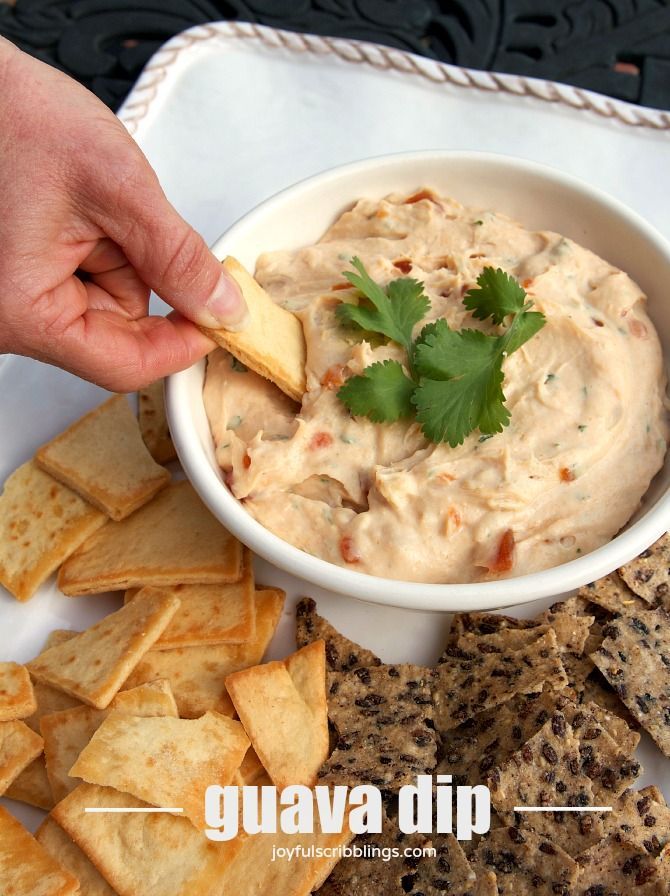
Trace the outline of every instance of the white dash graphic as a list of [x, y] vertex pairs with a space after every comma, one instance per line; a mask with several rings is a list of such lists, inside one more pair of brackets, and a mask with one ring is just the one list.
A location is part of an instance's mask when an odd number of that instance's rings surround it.
[[513, 812], [609, 812], [613, 810], [611, 806], [544, 806], [540, 807], [536, 806], [513, 806]]
[[165, 807], [159, 808], [155, 807], [137, 808], [109, 807], [86, 807], [84, 810], [85, 813], [95, 813], [97, 814], [108, 813], [180, 813], [184, 812], [183, 808], [171, 807]]

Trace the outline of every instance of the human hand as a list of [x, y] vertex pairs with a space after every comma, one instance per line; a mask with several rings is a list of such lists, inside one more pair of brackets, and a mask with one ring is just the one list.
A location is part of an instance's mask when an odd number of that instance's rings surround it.
[[[167, 200], [150, 165], [118, 119], [94, 95], [62, 73], [29, 57], [0, 37], [0, 350], [29, 356], [57, 365], [115, 391], [130, 391], [190, 365], [213, 348], [213, 343], [195, 326], [241, 328], [246, 320], [246, 307], [235, 282], [227, 276], [200, 236], [181, 218]], [[151, 288], [176, 310], [166, 317], [148, 316], [148, 301]]]

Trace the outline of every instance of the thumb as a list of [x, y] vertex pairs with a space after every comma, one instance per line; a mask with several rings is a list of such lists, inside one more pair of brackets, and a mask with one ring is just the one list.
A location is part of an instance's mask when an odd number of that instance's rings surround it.
[[[126, 257], [144, 283], [181, 314], [200, 326], [212, 329], [224, 328], [233, 330], [242, 329], [248, 321], [248, 310], [238, 285], [211, 252], [202, 238], [177, 212], [165, 196], [156, 178], [148, 176], [141, 190], [136, 193], [134, 202], [130, 191], [126, 196], [127, 205], [121, 214], [114, 215], [107, 212], [103, 226], [106, 232], [122, 249]], [[147, 163], [148, 174], [153, 174]]]

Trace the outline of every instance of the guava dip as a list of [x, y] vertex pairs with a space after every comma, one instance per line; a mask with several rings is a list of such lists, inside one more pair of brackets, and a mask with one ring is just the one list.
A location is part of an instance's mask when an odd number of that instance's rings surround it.
[[[588, 250], [553, 232], [530, 232], [502, 214], [466, 207], [423, 189], [410, 197], [392, 195], [381, 201], [361, 200], [343, 214], [316, 245], [293, 251], [268, 252], [257, 259], [256, 278], [279, 304], [296, 313], [303, 324], [307, 348], [307, 392], [300, 407], [220, 348], [209, 356], [203, 396], [220, 463], [232, 492], [261, 524], [291, 544], [322, 559], [362, 572], [400, 580], [439, 583], [465, 583], [526, 574], [567, 562], [608, 542], [631, 517], [663, 461], [668, 439], [663, 361], [658, 337], [647, 315], [645, 295], [629, 277]], [[461, 301], [486, 266], [502, 269], [517, 279], [548, 323], [505, 362], [503, 387], [512, 420], [502, 433], [484, 437], [476, 430], [458, 447], [427, 442], [416, 422], [377, 423], [351, 415], [336, 395], [343, 382], [376, 361], [406, 357], [397, 344], [365, 339], [336, 319], [335, 307], [357, 295], [342, 275], [355, 255], [381, 286], [404, 275], [422, 281], [432, 309], [418, 326], [442, 316], [454, 330], [466, 327], [496, 331], [490, 321], [476, 321]]]

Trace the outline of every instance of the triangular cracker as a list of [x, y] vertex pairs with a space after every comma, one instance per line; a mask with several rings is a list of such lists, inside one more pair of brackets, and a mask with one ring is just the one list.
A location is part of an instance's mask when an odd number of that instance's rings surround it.
[[658, 795], [653, 787], [640, 791], [627, 790], [613, 804], [613, 811], [605, 816], [604, 821], [605, 835], [618, 834], [627, 840], [646, 850], [650, 855], [658, 856], [665, 845], [670, 842], [670, 809], [664, 802], [654, 798]]
[[54, 808], [52, 815], [120, 896], [209, 896], [221, 892], [220, 883], [222, 872], [241, 845], [235, 841], [222, 844], [213, 844], [186, 819], [168, 814], [149, 814], [141, 813], [117, 814], [85, 813], [86, 808], [112, 808], [121, 809], [146, 808], [148, 804], [110, 788], [83, 784]]
[[630, 589], [617, 573], [614, 572], [579, 589], [578, 596], [616, 614], [627, 614], [641, 610], [648, 609], [648, 605]]
[[314, 785], [317, 774], [329, 751], [328, 715], [326, 698], [325, 663], [325, 643], [318, 640], [281, 661], [267, 663], [234, 673], [226, 678], [226, 688], [257, 754], [274, 783], [280, 790], [292, 784]]
[[4, 793], [9, 786], [43, 751], [43, 740], [21, 721], [0, 722], [0, 796]]
[[7, 810], [0, 806], [0, 893], [7, 896], [73, 896], [79, 892], [79, 881], [73, 876], [40, 845], [35, 839]]
[[250, 319], [244, 330], [239, 331], [202, 329], [208, 336], [256, 373], [272, 381], [286, 394], [300, 403], [306, 390], [305, 366], [306, 362], [306, 344], [301, 322], [294, 314], [278, 305], [243, 266], [235, 259], [229, 256], [223, 262], [224, 268], [238, 283], [247, 305]]
[[81, 896], [115, 896], [115, 892], [104, 879], [86, 856], [57, 823], [52, 818], [48, 817], [43, 822], [36, 832], [35, 837], [45, 850], [75, 877], [79, 880], [82, 888]]
[[160, 464], [167, 463], [178, 458], [170, 435], [165, 408], [164, 395], [164, 381], [161, 379], [138, 391], [138, 414], [140, 431], [144, 442], [152, 457]]
[[99, 727], [111, 712], [116, 710], [139, 717], [168, 716], [177, 718], [178, 713], [169, 685], [163, 681], [154, 681], [129, 690], [119, 692], [106, 711], [80, 705], [71, 709], [43, 716], [41, 723], [48, 779], [56, 801], [61, 800], [81, 783], [70, 774], [70, 770]]
[[46, 811], [51, 811], [55, 803], [46, 770], [44, 756], [39, 756], [17, 776], [3, 796], [10, 799], [28, 804]]
[[667, 874], [661, 867], [659, 862], [651, 856], [642, 848], [630, 842], [624, 837], [614, 835], [608, 837], [577, 856], [580, 872], [573, 892], [578, 896], [593, 896], [598, 893], [604, 896], [617, 896], [621, 894], [640, 896], [665, 896], [667, 892]]
[[16, 470], [6, 481], [0, 500], [0, 583], [21, 602], [30, 599], [41, 584], [84, 542], [107, 521], [106, 515], [85, 501], [70, 489], [62, 485], [42, 470], [31, 460]]
[[36, 700], [28, 671], [24, 666], [11, 662], [0, 662], [0, 722], [26, 718], [34, 713], [37, 708]]
[[213, 784], [230, 785], [250, 744], [241, 723], [216, 713], [209, 712], [196, 720], [168, 718], [139, 718], [117, 711], [110, 714], [98, 729], [70, 771], [70, 775], [101, 786], [109, 786], [159, 807], [179, 807], [200, 831], [207, 827], [205, 816], [205, 793], [208, 786]]
[[256, 634], [252, 640], [239, 644], [225, 644], [169, 650], [153, 650], [145, 655], [126, 683], [126, 687], [132, 687], [159, 677], [170, 681], [181, 718], [197, 718], [210, 709], [227, 715], [233, 715], [233, 706], [225, 687], [225, 678], [231, 673], [260, 663], [272, 638], [280, 617], [286, 594], [279, 589], [264, 589], [255, 592], [256, 616]]
[[35, 455], [37, 463], [48, 473], [115, 520], [123, 519], [148, 501], [170, 481], [170, 473], [153, 460], [142, 440], [137, 421], [124, 395], [117, 395], [91, 411], [50, 442], [40, 448]]
[[238, 541], [219, 523], [202, 502], [189, 482], [183, 481], [166, 487], [149, 503], [122, 522], [110, 522], [85, 543], [59, 570], [58, 585], [65, 594], [78, 595], [110, 590], [124, 590], [135, 586], [233, 582], [241, 576], [241, 547]]
[[44, 652], [27, 665], [31, 675], [38, 680], [57, 688], [99, 710], [107, 707], [133, 669], [162, 633], [179, 606], [179, 600], [172, 596], [152, 595], [137, 599], [101, 620], [77, 636]]
[[325, 640], [326, 649], [326, 663], [329, 671], [346, 671], [361, 666], [373, 666], [381, 664], [381, 659], [372, 652], [351, 641], [339, 632], [325, 619], [316, 612], [316, 604], [314, 600], [308, 597], [302, 597], [296, 607], [296, 641], [299, 648], [303, 647], [317, 640]]
[[[154, 645], [154, 650], [163, 650], [212, 644], [237, 643], [251, 640], [255, 633], [255, 597], [253, 570], [250, 552], [244, 548], [243, 573], [238, 583], [207, 585], [198, 584], [172, 586], [168, 591], [180, 599], [181, 606], [162, 635]], [[150, 593], [154, 586], [148, 586], [138, 591], [132, 589], [126, 592], [125, 599], [126, 603], [138, 594]]]
[[621, 567], [618, 571], [621, 578], [635, 594], [651, 605], [659, 603], [670, 610], [670, 533], [666, 533], [640, 555]]

